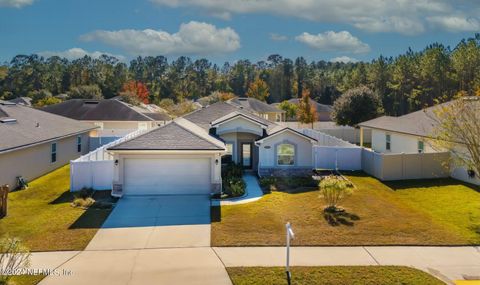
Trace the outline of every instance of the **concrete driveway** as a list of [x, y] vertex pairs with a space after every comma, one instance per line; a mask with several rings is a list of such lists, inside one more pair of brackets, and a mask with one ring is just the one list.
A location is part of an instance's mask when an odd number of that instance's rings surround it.
[[120, 199], [113, 211], [87, 247], [86, 250], [113, 250], [167, 248], [198, 247], [210, 247], [210, 197], [202, 195], [165, 195], [163, 196], [127, 196]]

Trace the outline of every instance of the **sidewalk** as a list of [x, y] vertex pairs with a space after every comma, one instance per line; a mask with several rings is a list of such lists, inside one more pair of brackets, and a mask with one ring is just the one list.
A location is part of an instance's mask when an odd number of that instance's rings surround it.
[[[180, 272], [183, 266], [191, 270], [194, 266], [207, 267], [211, 271], [214, 267], [217, 271], [215, 275], [207, 275], [199, 274], [195, 277], [202, 276], [203, 280], [196, 280], [196, 284], [210, 284], [208, 278], [221, 278], [223, 273], [218, 269], [218, 264], [213, 259], [217, 259], [227, 267], [250, 266], [285, 266], [285, 247], [214, 247], [211, 255], [207, 252], [200, 254], [191, 251], [209, 251], [209, 248], [189, 249], [147, 249], [132, 251], [108, 251], [60, 252], [32, 253], [32, 268], [43, 269], [51, 269], [58, 268], [77, 271], [87, 275], [92, 271], [89, 280], [89, 284], [107, 284], [106, 280], [99, 276], [105, 276], [105, 272], [101, 272], [101, 264], [108, 266], [102, 269], [110, 268], [118, 258], [134, 253], [139, 255], [152, 256], [156, 258], [141, 263], [148, 266], [148, 270], [137, 265], [135, 271], [152, 271], [152, 277], [159, 278], [154, 272], [162, 272], [163, 278], [169, 269], [167, 263], [172, 262], [179, 253], [185, 254], [178, 264], [171, 268]], [[291, 266], [315, 266], [396, 265], [409, 266], [425, 271], [450, 284], [455, 280], [470, 279], [480, 280], [480, 247], [465, 247], [377, 247], [291, 247]], [[204, 255], [213, 258], [209, 263], [202, 265]], [[196, 275], [185, 274], [183, 282]], [[51, 277], [50, 280], [41, 284], [55, 284]], [[183, 264], [184, 260], [189, 260], [191, 264]], [[99, 277], [98, 282], [94, 282], [95, 277]], [[135, 284], [130, 280], [126, 284]], [[159, 258], [163, 258], [162, 262], [158, 262]], [[96, 261], [100, 264], [93, 265]], [[142, 277], [141, 281], [146, 281]]]
[[240, 197], [222, 200], [212, 200], [212, 206], [229, 205], [235, 205], [248, 203], [256, 201], [262, 198], [263, 192], [260, 187], [257, 177], [252, 173], [245, 172], [243, 178], [246, 184], [246, 194]]

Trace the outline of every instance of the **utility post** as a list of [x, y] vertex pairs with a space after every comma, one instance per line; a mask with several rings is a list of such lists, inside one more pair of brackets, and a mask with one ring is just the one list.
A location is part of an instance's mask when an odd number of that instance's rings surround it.
[[286, 227], [286, 269], [287, 281], [288, 285], [291, 285], [291, 281], [290, 262], [290, 240], [293, 239], [294, 239], [294, 233], [289, 222], [287, 222]]

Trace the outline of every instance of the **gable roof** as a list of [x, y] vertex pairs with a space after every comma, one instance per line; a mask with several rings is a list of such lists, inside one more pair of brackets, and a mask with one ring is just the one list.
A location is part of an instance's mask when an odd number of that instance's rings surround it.
[[8, 101], [14, 103], [18, 104], [22, 104], [26, 106], [32, 106], [32, 102], [31, 104], [32, 99], [28, 97], [19, 97], [15, 98]]
[[44, 107], [42, 110], [51, 113], [78, 120], [93, 121], [147, 121], [166, 120], [170, 120], [169, 116], [165, 114], [153, 112], [149, 109], [131, 105], [115, 99], [102, 100], [72, 99], [61, 103]]
[[249, 116], [246, 115], [237, 111], [231, 113], [212, 122], [211, 121], [211, 126], [215, 126], [232, 120], [238, 117], [242, 117], [247, 120], [265, 127], [268, 127], [268, 124], [264, 122], [260, 121], [253, 117]]
[[286, 131], [288, 131], [297, 135], [305, 138], [311, 141], [318, 141], [318, 140], [314, 138], [300, 132], [291, 128], [287, 127], [279, 126], [271, 131], [268, 135], [268, 136], [258, 139], [257, 142], [262, 142], [267, 139], [269, 139], [277, 135]]
[[431, 135], [435, 128], [437, 124], [434, 118], [434, 111], [437, 106], [434, 106], [429, 108], [410, 113], [399, 117], [384, 116], [364, 122], [357, 125], [363, 127], [395, 132], [423, 137], [427, 137]]
[[154, 129], [147, 133], [112, 147], [107, 150], [119, 151], [126, 150], [157, 151], [161, 150], [184, 151], [194, 151], [198, 150], [207, 151], [224, 151], [225, 147], [224, 143], [210, 136], [202, 129], [183, 119], [178, 119], [161, 127]]
[[257, 116], [246, 110], [225, 102], [218, 102], [203, 108], [195, 111], [182, 117], [208, 131], [211, 127], [211, 123], [221, 118], [232, 114], [233, 113], [239, 113], [253, 120], [260, 122], [265, 125], [269, 126], [269, 128], [276, 126], [276, 124], [261, 117]]
[[229, 103], [248, 110], [258, 113], [284, 113], [284, 111], [277, 108], [259, 100], [254, 98], [237, 97], [227, 101], [227, 103]]
[[0, 116], [3, 119], [13, 119], [17, 121], [6, 123], [0, 123], [0, 152], [5, 152], [49, 141], [79, 134], [87, 132], [96, 128], [88, 124], [83, 123], [67, 118], [52, 114], [26, 106], [17, 104], [5, 104], [6, 102], [0, 100]]

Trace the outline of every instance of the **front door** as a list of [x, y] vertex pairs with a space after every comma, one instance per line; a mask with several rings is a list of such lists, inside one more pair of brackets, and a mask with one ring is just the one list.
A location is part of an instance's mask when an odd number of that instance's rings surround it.
[[252, 143], [242, 143], [241, 146], [241, 160], [242, 164], [245, 169], [252, 169]]

